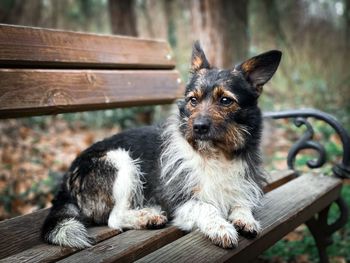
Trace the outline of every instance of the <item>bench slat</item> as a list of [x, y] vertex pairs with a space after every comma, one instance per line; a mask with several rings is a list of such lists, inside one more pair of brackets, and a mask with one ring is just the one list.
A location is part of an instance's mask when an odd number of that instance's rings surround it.
[[309, 175], [304, 175], [266, 194], [263, 200], [261, 208], [256, 211], [256, 215], [260, 222], [263, 230], [261, 234], [258, 238], [251, 240], [241, 238], [237, 249], [223, 249], [214, 245], [201, 234], [197, 232], [193, 232], [167, 245], [147, 256], [137, 262], [224, 262], [230, 260], [234, 260], [234, 262], [248, 262], [253, 259], [285, 235], [304, 222], [316, 213], [327, 206], [339, 196], [341, 187], [341, 181], [335, 178]]
[[91, 262], [91, 263], [100, 262], [132, 262], [179, 238], [183, 236], [183, 232], [174, 227], [168, 227], [164, 229], [154, 230], [131, 230], [102, 242], [91, 248], [79, 252], [58, 262], [82, 262], [86, 263]]
[[170, 103], [180, 96], [182, 90], [180, 85], [177, 71], [173, 70], [61, 70], [17, 69], [0, 69], [0, 77], [1, 81], [0, 90], [0, 119], [4, 118], [51, 114], [89, 110], [105, 109], [119, 107]]
[[15, 26], [0, 24], [0, 68], [9, 65], [19, 67], [41, 67], [90, 68], [164, 68], [171, 69], [175, 67], [175, 63], [171, 56], [171, 51], [167, 42], [163, 41], [141, 39], [137, 38], [72, 32], [29, 27]]
[[8, 256], [22, 251], [31, 247], [42, 243], [40, 236], [40, 229], [43, 223], [43, 221], [48, 213], [49, 209], [43, 209], [28, 215], [21, 216], [5, 220], [0, 222], [0, 231], [1, 235], [0, 250], [0, 259]]
[[[7, 257], [0, 261], [17, 263], [16, 262], [36, 263], [41, 262], [53, 262], [58, 260], [64, 257], [79, 251], [78, 249], [66, 247], [55, 246], [41, 243], [19, 253], [11, 256]], [[106, 226], [100, 226], [98, 227], [92, 227], [88, 229], [89, 234], [98, 242], [102, 241], [118, 234], [119, 234], [119, 231], [111, 229]]]

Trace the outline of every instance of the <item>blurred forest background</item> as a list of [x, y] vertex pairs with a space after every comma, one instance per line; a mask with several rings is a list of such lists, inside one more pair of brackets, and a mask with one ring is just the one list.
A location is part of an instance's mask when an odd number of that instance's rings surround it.
[[[209, 60], [215, 66], [228, 68], [248, 57], [272, 49], [283, 50], [282, 64], [276, 74], [266, 87], [260, 101], [262, 109], [266, 111], [293, 108], [314, 107], [334, 114], [350, 131], [350, 0], [201, 0], [5, 0], [0, 0], [0, 23], [42, 27], [105, 34], [115, 34], [168, 40], [173, 49], [178, 68], [184, 80], [187, 80], [192, 42], [199, 39], [203, 46]], [[76, 155], [92, 143], [126, 128], [161, 121], [167, 114], [167, 108], [158, 106], [89, 112], [43, 117], [4, 120], [0, 121], [0, 220], [49, 206], [60, 178]], [[305, 228], [301, 227], [286, 237], [265, 253], [261, 261], [266, 262], [313, 262], [318, 258], [313, 240]], [[299, 137], [302, 131], [286, 121], [277, 121], [273, 126], [267, 123], [264, 144], [271, 146], [264, 148], [267, 169], [286, 169], [286, 155], [292, 143]], [[333, 134], [330, 128], [321, 123], [315, 122], [317, 138], [324, 142], [332, 163], [338, 160], [342, 151], [338, 137]], [[336, 244], [329, 249], [333, 262], [350, 262], [350, 224], [347, 228], [335, 236]], [[301, 170], [311, 153], [306, 151], [296, 162]], [[349, 204], [350, 190], [348, 186], [343, 190]], [[329, 174], [330, 168], [325, 167], [321, 171]]]

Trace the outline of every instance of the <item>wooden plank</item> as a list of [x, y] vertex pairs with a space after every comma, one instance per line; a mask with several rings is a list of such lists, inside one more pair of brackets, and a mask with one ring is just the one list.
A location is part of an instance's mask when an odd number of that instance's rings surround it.
[[158, 40], [151, 40], [128, 37], [73, 32], [18, 26], [0, 24], [0, 67], [12, 66], [21, 67], [39, 67], [90, 68], [164, 68], [171, 69], [175, 67], [170, 48], [167, 42]]
[[28, 69], [0, 69], [0, 77], [1, 81], [0, 90], [0, 118], [6, 118], [60, 113], [113, 108], [146, 105], [172, 103], [182, 92], [182, 88], [177, 71], [173, 70], [50, 70]]
[[[40, 230], [44, 220], [49, 212], [49, 209], [42, 209], [27, 215], [20, 216], [6, 220], [0, 222], [0, 231], [2, 238], [0, 244], [0, 259], [7, 257], [12, 254], [19, 253], [27, 249], [35, 248], [34, 251], [40, 247], [44, 247], [51, 250], [51, 252], [59, 253], [61, 249], [67, 252], [66, 250], [57, 246], [52, 246], [44, 244], [40, 237]], [[116, 231], [107, 227], [92, 227], [88, 229], [90, 234], [99, 242], [112, 236], [118, 234]], [[30, 251], [21, 255], [25, 257], [25, 255], [30, 254]]]
[[[0, 262], [53, 262], [77, 252], [80, 250], [69, 248], [45, 244], [40, 238], [40, 230], [44, 220], [48, 212], [48, 209], [43, 209], [28, 215], [18, 217], [0, 222], [0, 232], [4, 238], [0, 242]], [[158, 230], [131, 230], [119, 235], [117, 231], [104, 226], [100, 227], [92, 227], [88, 228], [90, 235], [95, 238], [97, 242], [103, 241], [92, 248], [80, 252], [74, 258], [86, 257], [85, 253], [97, 253], [96, 255], [104, 254], [106, 256], [112, 256], [123, 260], [139, 258], [181, 237], [184, 233], [173, 226]], [[117, 244], [116, 250], [111, 251], [105, 254], [105, 250], [113, 248]], [[117, 251], [118, 255], [113, 255]]]
[[[34, 263], [43, 262], [54, 262], [62, 258], [70, 255], [80, 250], [72, 248], [50, 245], [42, 243], [43, 244], [36, 245], [32, 247], [17, 254], [4, 258], [1, 262], [15, 263], [20, 262]], [[92, 227], [88, 229], [89, 234], [98, 242], [102, 241], [118, 234], [119, 234], [119, 231], [111, 229], [106, 226], [100, 226], [98, 227]]]
[[141, 259], [136, 262], [224, 262], [228, 261], [241, 262], [249, 262], [262, 252], [295, 228], [313, 216], [313, 215], [327, 206], [339, 196], [341, 187], [341, 181], [335, 178], [309, 175], [303, 175], [280, 187], [266, 194], [263, 199], [262, 206], [256, 212], [256, 216], [259, 220], [263, 230], [258, 238], [251, 240], [240, 238], [239, 245], [236, 249], [223, 249], [214, 245], [201, 234], [197, 232], [193, 232], [169, 244]]
[[82, 262], [86, 263], [91, 262], [91, 263], [100, 262], [132, 262], [150, 253], [179, 238], [183, 235], [183, 232], [174, 227], [166, 227], [168, 228], [156, 230], [131, 230], [102, 242], [91, 248], [79, 252], [58, 262]]
[[21, 216], [6, 220], [0, 222], [0, 231], [1, 235], [0, 248], [0, 259], [8, 256], [12, 254], [20, 252], [33, 246], [42, 243], [40, 236], [40, 229], [45, 218], [48, 213], [48, 209], [43, 209], [28, 215]]
[[297, 177], [297, 175], [295, 171], [293, 170], [282, 170], [278, 171], [274, 171], [269, 173], [267, 178], [267, 182], [265, 186], [263, 188], [264, 193], [270, 192], [271, 191]]

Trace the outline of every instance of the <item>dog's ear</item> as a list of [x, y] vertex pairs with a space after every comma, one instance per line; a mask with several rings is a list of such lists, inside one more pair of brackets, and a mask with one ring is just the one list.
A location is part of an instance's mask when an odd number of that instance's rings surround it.
[[278, 68], [281, 58], [283, 52], [276, 50], [272, 50], [267, 52], [251, 58], [242, 63], [235, 67], [234, 71], [239, 71], [243, 74], [246, 79], [252, 86], [258, 97], [261, 94], [263, 85], [268, 81], [269, 81]]
[[194, 45], [193, 46], [191, 62], [191, 72], [194, 73], [199, 70], [203, 68], [205, 68], [209, 69], [210, 67], [210, 65], [199, 43], [199, 41], [195, 41]]

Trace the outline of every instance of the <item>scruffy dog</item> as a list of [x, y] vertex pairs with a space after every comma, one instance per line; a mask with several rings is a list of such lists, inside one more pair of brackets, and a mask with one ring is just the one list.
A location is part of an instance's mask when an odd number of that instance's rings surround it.
[[53, 202], [53, 206], [42, 228], [42, 237], [49, 243], [78, 248], [90, 247], [94, 242], [87, 232], [86, 225], [91, 224], [106, 224], [113, 229], [148, 229], [164, 227], [168, 220], [167, 215], [172, 224], [186, 231], [198, 229], [215, 244], [225, 248], [236, 247], [238, 240], [238, 233], [247, 237], [254, 237], [260, 232], [259, 222], [254, 219], [252, 209], [258, 205], [262, 194], [260, 186], [264, 178], [259, 147], [262, 127], [262, 118], [257, 103], [263, 85], [274, 75], [281, 58], [281, 51], [270, 51], [250, 59], [231, 69], [223, 70], [212, 67], [208, 62], [198, 42], [194, 44], [191, 65], [191, 75], [185, 91], [184, 98], [178, 101], [178, 112], [162, 126], [143, 127], [126, 131], [96, 143], [84, 151], [77, 157], [64, 177], [61, 188]]

